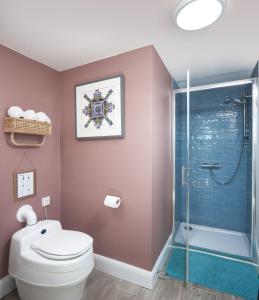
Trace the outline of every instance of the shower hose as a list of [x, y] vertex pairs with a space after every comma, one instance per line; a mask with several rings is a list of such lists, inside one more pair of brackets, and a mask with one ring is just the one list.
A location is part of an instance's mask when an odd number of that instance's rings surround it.
[[244, 150], [245, 142], [245, 138], [243, 138], [241, 144], [239, 159], [234, 172], [231, 176], [230, 178], [225, 181], [218, 180], [214, 173], [213, 169], [211, 169], [209, 170], [211, 179], [216, 183], [219, 185], [227, 185], [231, 183], [232, 183], [238, 172], [241, 164], [242, 157]]

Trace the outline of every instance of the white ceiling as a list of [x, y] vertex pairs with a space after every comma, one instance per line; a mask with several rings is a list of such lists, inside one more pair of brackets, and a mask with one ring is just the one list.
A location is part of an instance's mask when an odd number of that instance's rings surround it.
[[0, 0], [0, 43], [23, 54], [60, 71], [101, 59], [147, 45], [153, 44], [157, 50], [172, 76], [178, 81], [184, 80], [187, 68], [191, 71], [192, 79], [205, 78], [225, 73], [240, 74], [244, 76], [249, 76], [256, 62], [259, 58], [259, 0], [228, 0], [228, 5], [222, 18], [210, 27], [196, 32], [187, 32], [177, 28], [171, 15], [178, 0]]

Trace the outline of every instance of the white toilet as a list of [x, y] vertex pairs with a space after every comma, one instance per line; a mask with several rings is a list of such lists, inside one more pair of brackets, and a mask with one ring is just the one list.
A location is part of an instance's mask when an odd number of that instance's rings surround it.
[[47, 220], [38, 222], [34, 225], [28, 226], [20, 230], [13, 235], [11, 243], [9, 263], [9, 273], [15, 279], [17, 287], [21, 300], [80, 300], [84, 291], [86, 281], [94, 266], [93, 249], [93, 239], [87, 234], [75, 231], [63, 230], [59, 221]]

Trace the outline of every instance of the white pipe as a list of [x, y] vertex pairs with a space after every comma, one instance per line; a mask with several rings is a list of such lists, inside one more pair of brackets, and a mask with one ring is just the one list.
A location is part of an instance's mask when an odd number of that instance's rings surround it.
[[26, 213], [23, 215], [25, 220], [26, 220], [26, 225], [28, 226], [35, 225], [37, 222], [37, 217], [34, 211], [33, 210], [31, 211], [24, 212]]
[[26, 222], [26, 226], [28, 226], [35, 225], [37, 222], [37, 218], [36, 214], [33, 209], [30, 205], [23, 205], [22, 208], [21, 206], [17, 212], [17, 213], [16, 217], [19, 222]]

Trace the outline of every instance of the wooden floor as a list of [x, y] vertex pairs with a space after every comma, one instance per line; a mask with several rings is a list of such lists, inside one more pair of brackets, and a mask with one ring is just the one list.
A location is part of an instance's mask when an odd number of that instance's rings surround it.
[[[153, 291], [148, 290], [139, 286], [132, 284], [95, 270], [88, 279], [85, 292], [82, 300], [199, 300], [242, 300], [240, 298], [206, 289], [205, 289], [189, 284], [188, 288], [184, 288], [183, 282], [175, 280], [164, 280], [160, 279]], [[16, 290], [14, 292], [2, 299], [5, 300], [20, 300]]]

